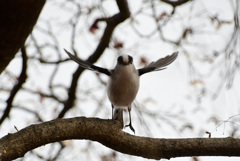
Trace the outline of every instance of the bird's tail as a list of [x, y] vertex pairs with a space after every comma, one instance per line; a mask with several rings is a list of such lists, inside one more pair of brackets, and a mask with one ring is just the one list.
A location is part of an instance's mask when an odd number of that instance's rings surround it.
[[121, 108], [114, 108], [113, 120], [117, 120], [121, 121], [122, 125], [122, 129], [124, 127], [123, 114], [123, 110], [125, 109]]

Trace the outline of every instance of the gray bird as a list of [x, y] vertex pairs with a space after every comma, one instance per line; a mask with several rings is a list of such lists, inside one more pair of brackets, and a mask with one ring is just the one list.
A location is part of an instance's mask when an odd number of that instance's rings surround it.
[[133, 63], [133, 58], [129, 55], [125, 55], [125, 54], [118, 57], [117, 62], [115, 68], [110, 70], [105, 68], [99, 67], [92, 64], [84, 61], [77, 57], [71, 54], [71, 53], [64, 49], [71, 59], [78, 63], [81, 67], [98, 72], [105, 74], [110, 78], [108, 82], [107, 89], [107, 94], [112, 106], [112, 118], [114, 119], [113, 109], [115, 108], [116, 109], [126, 107], [128, 108], [130, 123], [125, 127], [129, 126], [131, 130], [135, 133], [135, 131], [132, 125], [131, 118], [131, 105], [135, 98], [137, 94], [139, 87], [139, 80], [140, 76], [144, 74], [149, 72], [163, 70], [166, 66], [170, 64], [177, 58], [178, 54], [178, 52], [174, 52], [172, 55], [159, 59], [155, 62], [152, 62], [146, 66], [142, 68], [138, 69], [136, 69]]

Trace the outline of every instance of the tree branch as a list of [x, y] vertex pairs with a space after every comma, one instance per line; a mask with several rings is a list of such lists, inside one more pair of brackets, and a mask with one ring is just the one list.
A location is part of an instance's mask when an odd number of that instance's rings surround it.
[[7, 102], [7, 105], [5, 109], [1, 118], [0, 119], [0, 125], [2, 124], [5, 119], [9, 116], [12, 106], [12, 105], [14, 98], [19, 91], [22, 87], [22, 86], [25, 82], [27, 78], [27, 64], [28, 58], [27, 56], [25, 47], [23, 47], [21, 48], [22, 56], [22, 70], [20, 75], [18, 79], [18, 81], [14, 86], [10, 93], [10, 95], [6, 102]]
[[8, 64], [13, 58], [21, 46], [23, 46], [26, 39], [31, 31], [32, 31], [33, 27], [37, 21], [37, 19], [45, 3], [45, 0], [9, 0], [7, 1], [0, 1], [0, 38], [1, 36], [0, 43], [0, 73], [3, 71]]
[[169, 159], [175, 157], [198, 156], [240, 156], [240, 139], [228, 138], [198, 138], [176, 139], [162, 139], [134, 136], [124, 132], [121, 129], [121, 121], [107, 120], [93, 118], [77, 117], [79, 118], [63, 119], [58, 119], [40, 124], [32, 125], [13, 134], [9, 134], [0, 139], [0, 160], [3, 161], [13, 160], [19, 157], [23, 157], [25, 153], [33, 149], [46, 144], [69, 139], [86, 139], [98, 142], [110, 148], [123, 153], [151, 159], [160, 159], [165, 158]]

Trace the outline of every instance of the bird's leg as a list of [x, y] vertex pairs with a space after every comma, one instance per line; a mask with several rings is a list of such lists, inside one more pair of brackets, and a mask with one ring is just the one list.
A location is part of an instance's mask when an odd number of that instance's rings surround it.
[[128, 110], [129, 114], [130, 123], [124, 127], [128, 127], [129, 125], [129, 127], [134, 133], [135, 135], [135, 131], [132, 125], [131, 116], [131, 106], [132, 105], [128, 106]]
[[113, 111], [114, 107], [112, 103], [111, 105], [112, 107], [112, 120], [113, 118]]

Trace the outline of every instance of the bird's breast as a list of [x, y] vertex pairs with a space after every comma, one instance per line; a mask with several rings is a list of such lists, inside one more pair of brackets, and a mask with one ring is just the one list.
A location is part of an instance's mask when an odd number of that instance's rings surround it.
[[137, 94], [139, 87], [139, 76], [137, 71], [134, 66], [134, 68], [125, 67], [127, 68], [116, 69], [112, 75], [108, 83], [108, 95], [109, 99], [114, 106], [122, 107], [129, 106], [134, 100]]

